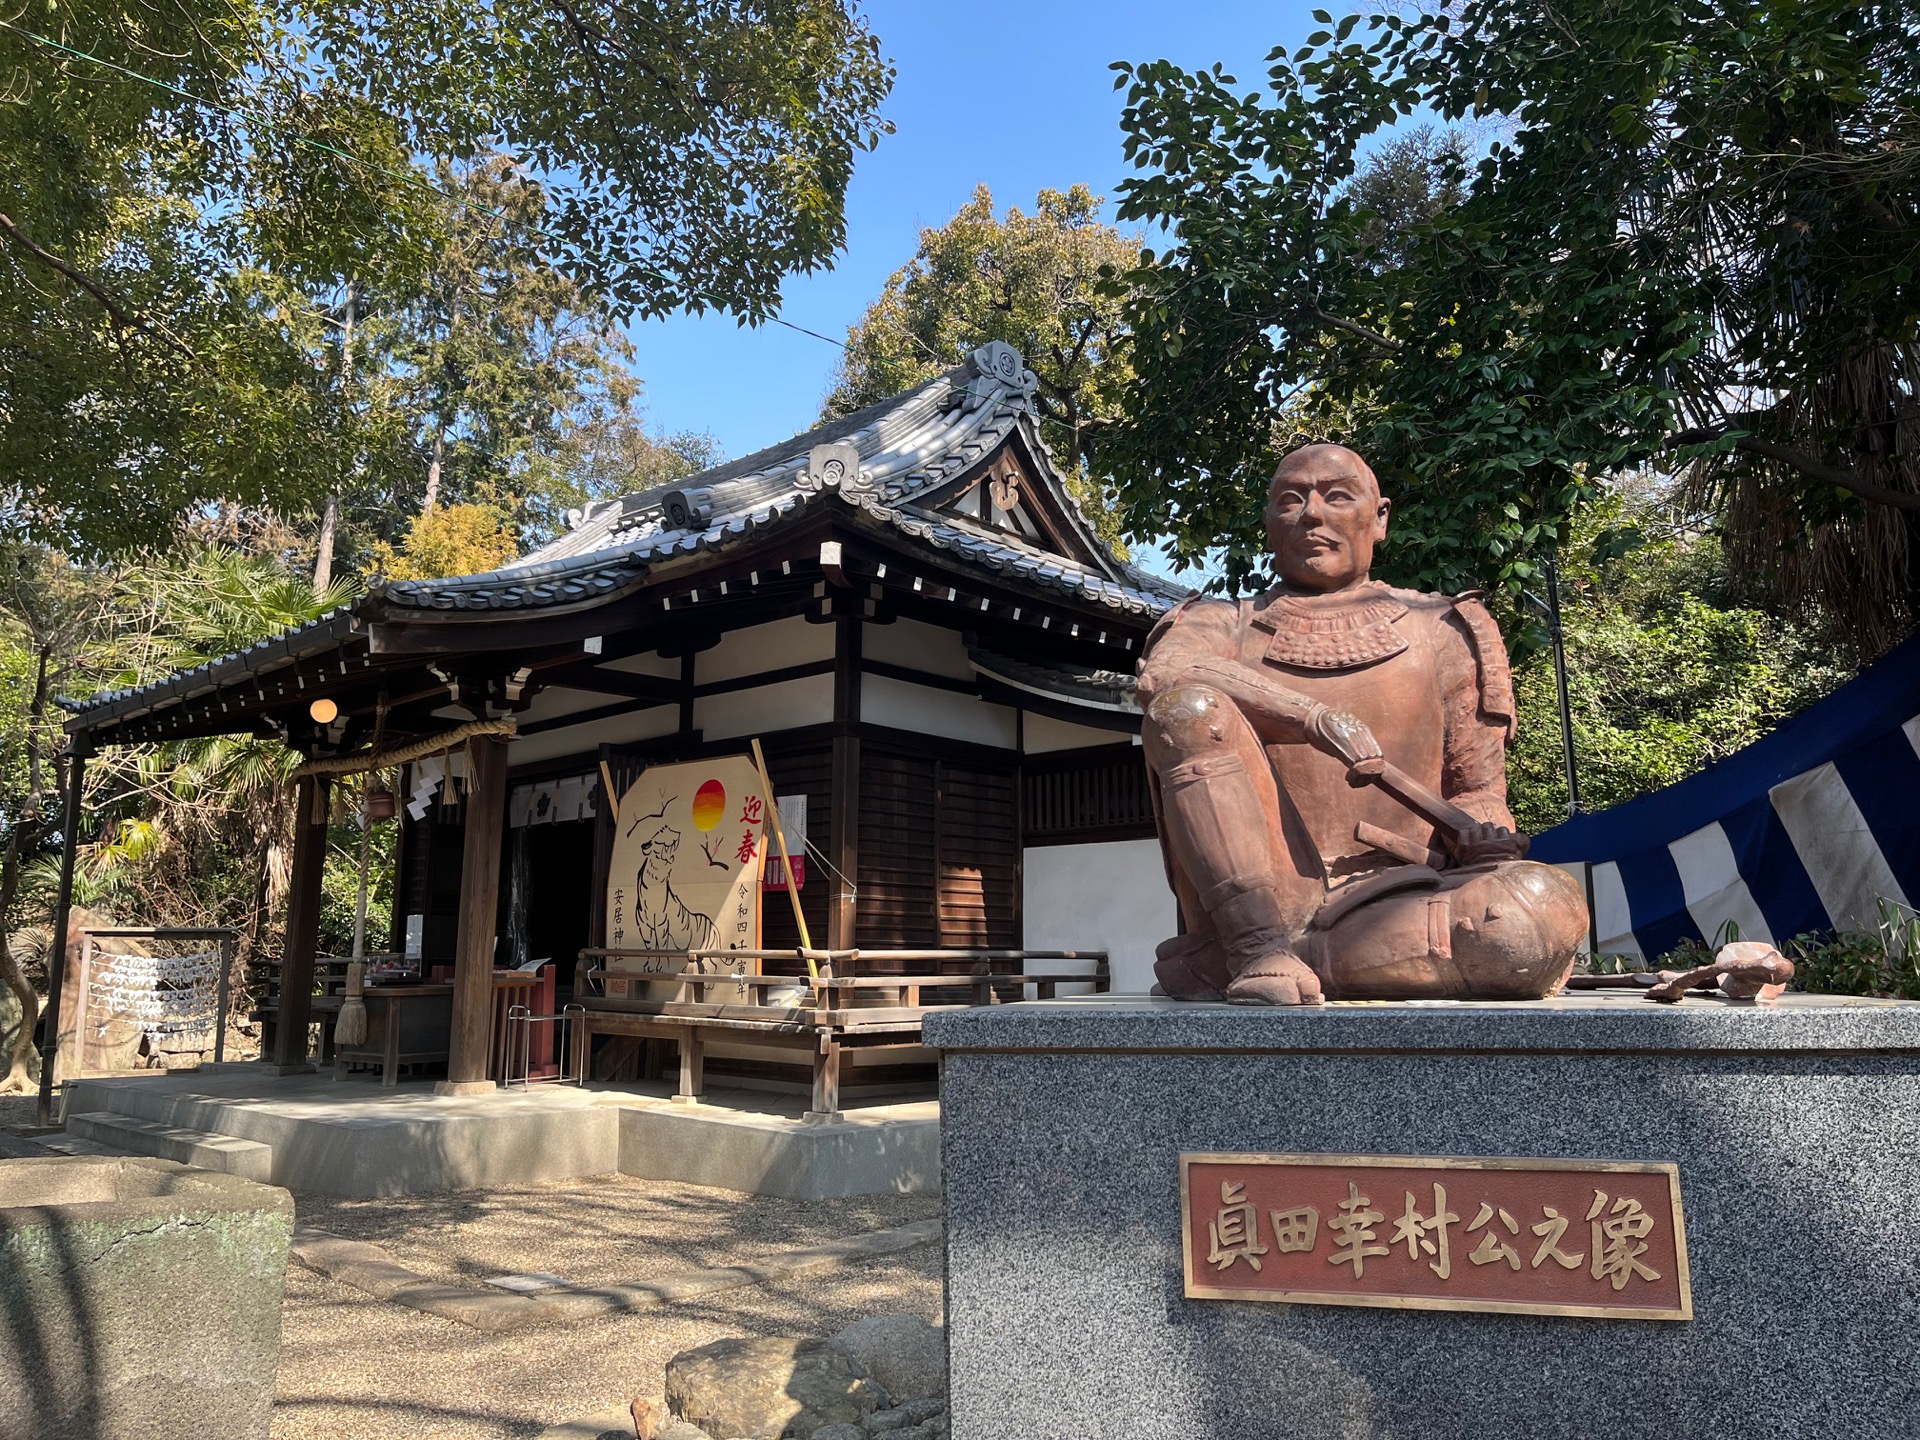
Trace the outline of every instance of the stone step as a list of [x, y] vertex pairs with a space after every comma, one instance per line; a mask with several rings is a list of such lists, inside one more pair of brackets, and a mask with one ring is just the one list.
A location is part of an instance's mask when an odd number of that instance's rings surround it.
[[37, 1143], [44, 1153], [70, 1157], [87, 1156], [125, 1157], [135, 1153], [124, 1149], [73, 1136], [59, 1135], [47, 1137]]
[[270, 1182], [273, 1148], [265, 1143], [207, 1131], [189, 1129], [124, 1114], [93, 1112], [69, 1116], [66, 1122], [69, 1135], [134, 1153], [172, 1160], [195, 1167], [264, 1182]]

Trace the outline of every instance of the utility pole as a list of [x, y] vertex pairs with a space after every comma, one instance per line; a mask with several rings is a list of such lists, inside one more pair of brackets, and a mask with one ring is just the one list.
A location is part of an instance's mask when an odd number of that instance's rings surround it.
[[1557, 573], [1557, 552], [1550, 552], [1545, 561], [1548, 596], [1547, 607], [1556, 677], [1558, 707], [1563, 747], [1564, 764], [1568, 789], [1568, 813], [1570, 817], [1581, 813], [1581, 806], [1576, 757], [1570, 711], [1569, 691]]

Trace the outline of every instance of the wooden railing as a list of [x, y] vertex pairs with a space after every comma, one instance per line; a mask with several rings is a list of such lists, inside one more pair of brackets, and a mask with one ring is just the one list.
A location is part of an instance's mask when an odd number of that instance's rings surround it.
[[[1105, 951], [1036, 951], [999, 949], [651, 951], [590, 949], [581, 951], [582, 966], [576, 976], [576, 995], [589, 1005], [684, 1017], [853, 1027], [916, 1021], [929, 1010], [1000, 1004], [1023, 998], [1028, 985], [1039, 999], [1055, 999], [1061, 985], [1090, 985], [1097, 994], [1110, 989], [1108, 957]], [[607, 996], [608, 961], [658, 964], [660, 969], [636, 969], [622, 976], [633, 985], [679, 986], [682, 999]], [[767, 960], [810, 962], [816, 974], [766, 974]], [[774, 992], [792, 992], [779, 1004]], [[1091, 968], [1054, 968], [1070, 963]]]

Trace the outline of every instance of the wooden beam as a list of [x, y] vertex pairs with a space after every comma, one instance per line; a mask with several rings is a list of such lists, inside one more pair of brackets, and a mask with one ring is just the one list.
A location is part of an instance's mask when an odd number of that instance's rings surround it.
[[482, 736], [468, 742], [468, 769], [459, 921], [456, 942], [452, 1026], [447, 1080], [436, 1086], [436, 1094], [459, 1095], [490, 1092], [495, 1087], [488, 1074], [492, 1019], [492, 991], [502, 832], [506, 814], [507, 742], [500, 736]]
[[601, 668], [597, 665], [570, 664], [545, 670], [541, 676], [542, 682], [549, 686], [674, 704], [680, 697], [681, 684], [676, 679], [639, 673]]
[[308, 1069], [308, 1034], [322, 895], [330, 797], [327, 777], [310, 775], [297, 782], [286, 935], [283, 951], [278, 1013], [275, 1019], [274, 1065], [284, 1074]]

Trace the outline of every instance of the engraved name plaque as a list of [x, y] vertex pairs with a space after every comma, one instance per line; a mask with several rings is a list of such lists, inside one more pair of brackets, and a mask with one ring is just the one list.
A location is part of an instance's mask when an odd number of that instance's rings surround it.
[[1182, 1154], [1181, 1175], [1185, 1292], [1189, 1298], [1662, 1320], [1693, 1318], [1677, 1165], [1670, 1164], [1539, 1159], [1240, 1154]]

